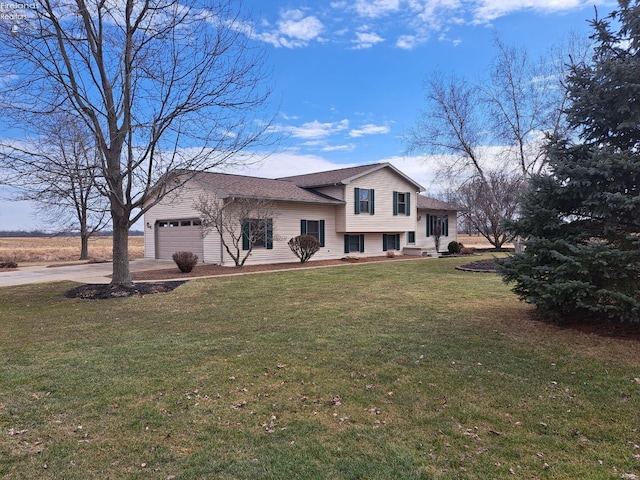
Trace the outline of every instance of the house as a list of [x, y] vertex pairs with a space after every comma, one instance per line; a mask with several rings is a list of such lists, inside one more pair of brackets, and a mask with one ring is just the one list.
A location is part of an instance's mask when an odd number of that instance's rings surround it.
[[347, 256], [380, 256], [390, 251], [416, 255], [435, 249], [434, 238], [440, 233], [440, 250], [446, 250], [447, 243], [456, 239], [456, 211], [454, 206], [419, 194], [424, 188], [389, 163], [380, 163], [309, 174], [273, 179], [207, 172], [196, 173], [177, 193], [164, 198], [145, 213], [145, 258], [170, 259], [174, 252], [186, 250], [196, 253], [202, 262], [233, 266], [234, 262], [224, 249], [219, 234], [214, 231], [203, 236], [200, 214], [194, 205], [204, 194], [224, 201], [233, 198], [259, 198], [272, 200], [277, 212], [269, 222], [269, 238], [255, 245], [245, 264], [257, 264], [291, 262], [297, 260], [287, 244], [289, 239], [304, 233], [315, 236], [322, 246], [314, 256], [314, 260], [337, 259]]

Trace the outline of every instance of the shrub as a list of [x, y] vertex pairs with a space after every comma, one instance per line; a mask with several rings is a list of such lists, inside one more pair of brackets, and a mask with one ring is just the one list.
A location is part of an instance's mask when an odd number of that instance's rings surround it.
[[389, 258], [395, 258], [395, 251], [389, 250], [388, 252], [387, 250], [386, 256]]
[[16, 262], [8, 260], [0, 260], [0, 269], [11, 269], [18, 268], [18, 264]]
[[300, 235], [289, 240], [288, 245], [294, 254], [299, 258], [301, 263], [304, 263], [310, 259], [320, 248], [320, 244], [314, 236], [308, 235]]
[[172, 257], [179, 269], [183, 273], [187, 273], [191, 272], [196, 265], [198, 261], [198, 256], [191, 252], [181, 251], [179, 252], [175, 252]]
[[448, 249], [449, 253], [453, 254], [457, 254], [460, 253], [461, 244], [456, 241], [451, 241], [448, 245]]

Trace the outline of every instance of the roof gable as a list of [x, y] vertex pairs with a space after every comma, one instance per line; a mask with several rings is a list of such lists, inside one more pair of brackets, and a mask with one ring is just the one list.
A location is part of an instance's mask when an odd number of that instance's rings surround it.
[[345, 185], [359, 178], [376, 171], [387, 168], [410, 183], [417, 187], [417, 191], [423, 191], [424, 187], [419, 184], [396, 168], [388, 162], [384, 162], [340, 169], [295, 176], [283, 177], [279, 179], [293, 182], [300, 187], [307, 188], [320, 187], [340, 184]]

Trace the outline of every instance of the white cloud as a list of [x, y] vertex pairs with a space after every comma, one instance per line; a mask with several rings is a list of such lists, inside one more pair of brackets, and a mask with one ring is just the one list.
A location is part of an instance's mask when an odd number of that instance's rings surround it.
[[399, 49], [410, 50], [432, 38], [437, 38], [457, 44], [462, 40], [456, 38], [442, 37], [442, 32], [447, 32], [449, 27], [456, 25], [489, 23], [497, 18], [524, 11], [539, 14], [562, 13], [595, 5], [612, 6], [613, 0], [351, 0], [335, 0], [327, 4], [283, 10], [278, 20], [269, 24], [260, 26], [261, 33], [254, 34], [254, 38], [278, 47], [292, 48], [308, 46], [312, 41], [328, 42], [332, 40], [343, 41], [349, 32], [354, 35], [350, 48], [361, 49], [370, 48], [382, 42], [392, 34], [396, 38], [395, 45]]
[[401, 35], [396, 42], [396, 47], [405, 50], [411, 50], [411, 49], [423, 42], [416, 36], [414, 35]]
[[384, 41], [383, 38], [374, 33], [366, 32], [356, 32], [356, 38], [351, 42], [355, 44], [354, 49], [363, 49], [372, 47], [376, 44]]
[[285, 130], [289, 132], [294, 138], [313, 139], [325, 138], [337, 132], [344, 130], [348, 128], [348, 120], [345, 119], [338, 122], [328, 122], [322, 123], [316, 120], [305, 123], [299, 127], [285, 127]]
[[289, 10], [282, 15], [282, 19], [278, 22], [280, 33], [291, 38], [307, 42], [318, 37], [323, 29], [323, 24], [314, 16], [304, 16], [304, 13], [300, 10]]
[[479, 0], [473, 10], [473, 15], [475, 23], [486, 23], [503, 16], [516, 12], [524, 10], [530, 10], [542, 13], [557, 13], [599, 4], [607, 3], [603, 0], [506, 0]]
[[320, 39], [320, 35], [324, 29], [324, 25], [317, 17], [312, 15], [306, 16], [302, 10], [296, 9], [283, 11], [277, 23], [277, 29], [268, 30], [264, 32], [254, 34], [252, 37], [277, 47], [294, 48], [307, 46], [310, 41]]
[[355, 10], [360, 16], [374, 18], [390, 14], [390, 13], [397, 12], [400, 8], [400, 0], [356, 0], [354, 7]]
[[328, 170], [351, 167], [358, 164], [352, 163], [339, 164], [325, 159], [320, 156], [314, 155], [304, 155], [289, 151], [276, 153], [270, 155], [260, 163], [242, 168], [238, 168], [231, 171], [227, 170], [228, 173], [240, 174], [270, 178], [275, 178], [312, 173]]
[[360, 137], [366, 135], [386, 134], [390, 132], [390, 127], [385, 125], [386, 126], [380, 126], [372, 124], [367, 124], [358, 129], [354, 129], [349, 132], [349, 136], [354, 137]]
[[351, 151], [355, 150], [355, 145], [353, 144], [346, 144], [344, 145], [326, 146], [322, 148], [322, 151], [328, 152], [337, 151]]

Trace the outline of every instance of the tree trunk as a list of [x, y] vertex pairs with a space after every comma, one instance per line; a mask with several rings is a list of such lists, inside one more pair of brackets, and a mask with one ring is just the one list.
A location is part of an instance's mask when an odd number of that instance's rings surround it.
[[111, 285], [132, 285], [132, 280], [130, 271], [128, 251], [128, 245], [129, 223], [128, 215], [118, 215], [112, 209], [113, 231], [113, 264]]
[[88, 258], [88, 247], [89, 235], [85, 232], [81, 232], [81, 247], [80, 260], [87, 260]]

